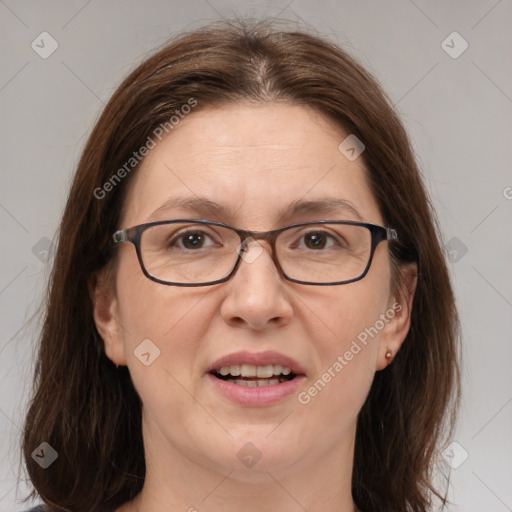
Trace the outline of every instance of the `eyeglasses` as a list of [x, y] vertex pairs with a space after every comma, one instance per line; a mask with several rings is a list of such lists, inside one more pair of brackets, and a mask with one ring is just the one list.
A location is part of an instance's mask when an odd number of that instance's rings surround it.
[[370, 267], [375, 249], [382, 240], [398, 240], [396, 231], [382, 226], [362, 222], [325, 220], [300, 223], [265, 232], [258, 232], [238, 229], [223, 223], [205, 220], [178, 219], [152, 222], [117, 231], [109, 238], [109, 247], [129, 241], [134, 245], [143, 273], [150, 279], [161, 284], [180, 286], [206, 286], [225, 282], [234, 275], [243, 258], [249, 264], [264, 250], [257, 242], [252, 255], [247, 249], [254, 240], [266, 240], [270, 243], [272, 259], [281, 276], [290, 281], [308, 285], [337, 285], [350, 283], [364, 278]]

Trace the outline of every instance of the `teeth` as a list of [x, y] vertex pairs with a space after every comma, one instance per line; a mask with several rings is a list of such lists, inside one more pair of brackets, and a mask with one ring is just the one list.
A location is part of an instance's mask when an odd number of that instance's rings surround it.
[[243, 377], [256, 377], [262, 379], [268, 379], [274, 376], [284, 375], [288, 375], [291, 373], [291, 369], [280, 365], [270, 365], [258, 366], [247, 364], [240, 365], [236, 365], [224, 366], [219, 369], [218, 373], [223, 376], [230, 375], [234, 377], [242, 376]]
[[253, 365], [243, 364], [242, 364], [240, 369], [241, 375], [241, 376], [246, 377], [256, 377], [257, 375], [257, 367]]
[[259, 378], [268, 378], [273, 376], [273, 365], [268, 365], [264, 366], [258, 366], [256, 369], [258, 379]]
[[249, 387], [255, 387], [270, 386], [278, 384], [281, 382], [280, 379], [276, 378], [267, 379], [251, 380], [233, 379], [229, 378], [228, 381], [242, 386]]

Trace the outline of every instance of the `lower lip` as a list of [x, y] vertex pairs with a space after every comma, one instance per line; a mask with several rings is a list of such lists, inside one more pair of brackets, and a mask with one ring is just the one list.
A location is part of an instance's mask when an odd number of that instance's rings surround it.
[[278, 384], [259, 387], [248, 387], [235, 384], [231, 382], [220, 379], [209, 373], [205, 375], [213, 384], [221, 395], [243, 406], [263, 406], [273, 404], [295, 393], [306, 376], [300, 375], [291, 380]]

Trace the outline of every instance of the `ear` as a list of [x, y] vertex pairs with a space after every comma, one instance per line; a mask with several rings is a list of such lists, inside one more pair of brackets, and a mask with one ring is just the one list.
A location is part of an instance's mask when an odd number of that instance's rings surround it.
[[104, 343], [105, 352], [108, 358], [116, 365], [126, 365], [126, 359], [124, 349], [124, 341], [121, 326], [118, 320], [119, 316], [118, 303], [115, 292], [111, 271], [108, 267], [92, 274], [89, 280], [89, 293], [92, 303], [93, 316], [96, 327]]
[[417, 264], [413, 262], [401, 266], [400, 270], [401, 274], [401, 279], [400, 288], [396, 296], [392, 296], [385, 315], [388, 320], [380, 334], [379, 349], [376, 370], [382, 370], [388, 366], [399, 350], [409, 331], [411, 320], [412, 305], [417, 284]]

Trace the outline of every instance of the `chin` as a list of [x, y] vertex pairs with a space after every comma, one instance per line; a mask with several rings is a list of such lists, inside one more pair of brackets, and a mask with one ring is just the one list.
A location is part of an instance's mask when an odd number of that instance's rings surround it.
[[293, 436], [276, 435], [272, 432], [277, 425], [265, 425], [250, 429], [250, 433], [246, 430], [244, 434], [232, 433], [234, 439], [231, 441], [232, 451], [223, 458], [224, 463], [230, 470], [234, 470], [233, 477], [242, 481], [253, 482], [262, 479], [268, 481], [268, 473], [276, 472], [285, 469], [297, 462], [297, 443]]

